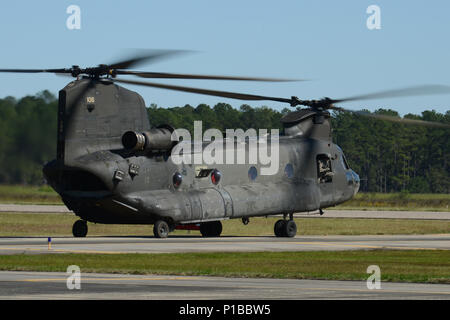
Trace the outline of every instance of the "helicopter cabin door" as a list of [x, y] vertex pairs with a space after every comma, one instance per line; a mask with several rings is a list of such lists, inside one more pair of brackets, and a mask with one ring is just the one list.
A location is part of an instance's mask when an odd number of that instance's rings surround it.
[[333, 177], [334, 175], [331, 156], [328, 154], [319, 154], [316, 156], [317, 178], [317, 182], [319, 187], [320, 193], [320, 204], [321, 208], [334, 204], [334, 188]]

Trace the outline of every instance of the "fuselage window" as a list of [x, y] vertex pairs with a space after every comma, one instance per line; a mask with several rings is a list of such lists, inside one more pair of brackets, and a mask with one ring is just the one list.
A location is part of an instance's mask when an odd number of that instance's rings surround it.
[[331, 163], [331, 160], [329, 156], [324, 154], [322, 154], [317, 156], [317, 164], [318, 182], [321, 183], [328, 183], [332, 182], [332, 177], [333, 175]]

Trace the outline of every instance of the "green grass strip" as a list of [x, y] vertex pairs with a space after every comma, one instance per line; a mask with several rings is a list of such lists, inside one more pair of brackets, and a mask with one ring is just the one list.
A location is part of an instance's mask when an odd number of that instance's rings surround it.
[[80, 254], [0, 255], [0, 270], [66, 272], [68, 265], [78, 265], [82, 272], [117, 273], [128, 274], [195, 275], [212, 276], [311, 279], [348, 280], [365, 280], [370, 276], [366, 272], [368, 266], [377, 264], [380, 268], [382, 281], [403, 282], [438, 283], [450, 283], [450, 251], [428, 250], [366, 250], [332, 252], [328, 251], [312, 252], [219, 253], [187, 253], [165, 254]]
[[[397, 234], [444, 234], [450, 232], [450, 221], [428, 220], [388, 219], [316, 218], [295, 218], [298, 229], [297, 235], [368, 235]], [[22, 213], [0, 213], [0, 236], [43, 236], [47, 237], [64, 236], [72, 236], [72, 224], [79, 219], [73, 214], [44, 214]], [[223, 236], [273, 236], [273, 226], [280, 217], [271, 217], [267, 218], [250, 218], [251, 222], [247, 225], [243, 225], [240, 219], [235, 219], [223, 221]], [[89, 223], [89, 236], [123, 236], [127, 235], [148, 236], [153, 236], [152, 225], [109, 225]], [[188, 234], [200, 236], [200, 231], [190, 231], [176, 230], [172, 235], [184, 235]]]

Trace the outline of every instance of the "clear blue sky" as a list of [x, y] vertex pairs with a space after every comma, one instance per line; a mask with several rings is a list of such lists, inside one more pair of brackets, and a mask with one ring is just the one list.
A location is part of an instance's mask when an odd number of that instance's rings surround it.
[[[73, 64], [91, 66], [116, 60], [134, 48], [179, 49], [194, 50], [199, 52], [153, 64], [140, 66], [138, 70], [189, 73], [306, 78], [314, 81], [291, 83], [271, 83], [180, 80], [159, 80], [159, 82], [284, 97], [317, 98], [327, 96], [338, 98], [375, 91], [424, 84], [450, 84], [450, 2], [445, 0], [425, 1], [407, 0], [354, 0], [302, 1], [231, 0], [223, 1], [208, 0], [126, 1], [85, 0], [33, 1], [1, 1], [0, 8], [0, 68], [42, 68], [69, 67]], [[3, 74], [0, 78], [0, 97], [11, 95], [20, 97], [47, 89], [56, 94], [68, 82], [66, 78], [49, 74], [35, 75], [21, 75]], [[450, 95], [415, 97], [342, 104], [350, 109], [390, 107], [404, 114], [409, 112], [418, 114], [426, 108], [444, 112], [450, 109]], [[127, 86], [143, 95], [147, 105], [155, 103], [161, 106], [207, 103], [227, 102], [238, 108], [243, 102], [234, 100], [147, 88]], [[71, 3], [81, 7], [81, 30], [70, 30], [66, 28], [67, 8]], [[381, 9], [381, 30], [367, 30], [367, 6], [377, 4]], [[286, 105], [269, 102], [250, 102], [252, 106], [268, 105], [279, 110]]]

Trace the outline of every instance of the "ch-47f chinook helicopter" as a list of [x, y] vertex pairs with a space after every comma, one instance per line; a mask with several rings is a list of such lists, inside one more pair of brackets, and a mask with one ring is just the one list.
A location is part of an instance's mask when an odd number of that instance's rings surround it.
[[[81, 218], [73, 224], [73, 236], [85, 237], [88, 231], [87, 222], [110, 224], [152, 224], [155, 237], [164, 238], [176, 228], [199, 229], [204, 237], [219, 236], [222, 230], [221, 220], [239, 218], [247, 225], [251, 217], [283, 214], [283, 218], [275, 223], [274, 232], [277, 237], [294, 237], [298, 229], [292, 215], [296, 212], [315, 211], [339, 204], [352, 198], [359, 191], [360, 177], [350, 168], [340, 147], [333, 143], [329, 110], [355, 112], [334, 105], [341, 102], [389, 97], [450, 93], [448, 86], [423, 86], [387, 91], [341, 99], [300, 100], [296, 97], [281, 98], [195, 88], [156, 83], [117, 79], [118, 75], [131, 75], [146, 78], [279, 81], [283, 79], [195, 75], [133, 71], [127, 70], [141, 62], [155, 60], [175, 53], [170, 51], [158, 51], [112, 64], [83, 69], [77, 66], [60, 69], [0, 69], [4, 72], [68, 74], [76, 78], [59, 92], [57, 144], [57, 157], [43, 167], [44, 177], [60, 196], [67, 207]], [[174, 129], [169, 125], [151, 129], [143, 99], [139, 94], [124, 88], [116, 83], [144, 86], [245, 100], [263, 100], [284, 102], [293, 107], [300, 106], [306, 107], [289, 113], [281, 119], [285, 131], [278, 139], [279, 162], [276, 175], [260, 175], [261, 164], [220, 164], [208, 165], [178, 164], [172, 161], [171, 151], [178, 142], [172, 138]], [[449, 127], [445, 124], [361, 113], [386, 120], [423, 125]], [[250, 151], [251, 145], [248, 139], [242, 142], [245, 151]], [[230, 147], [236, 149], [238, 142], [233, 142]]]

